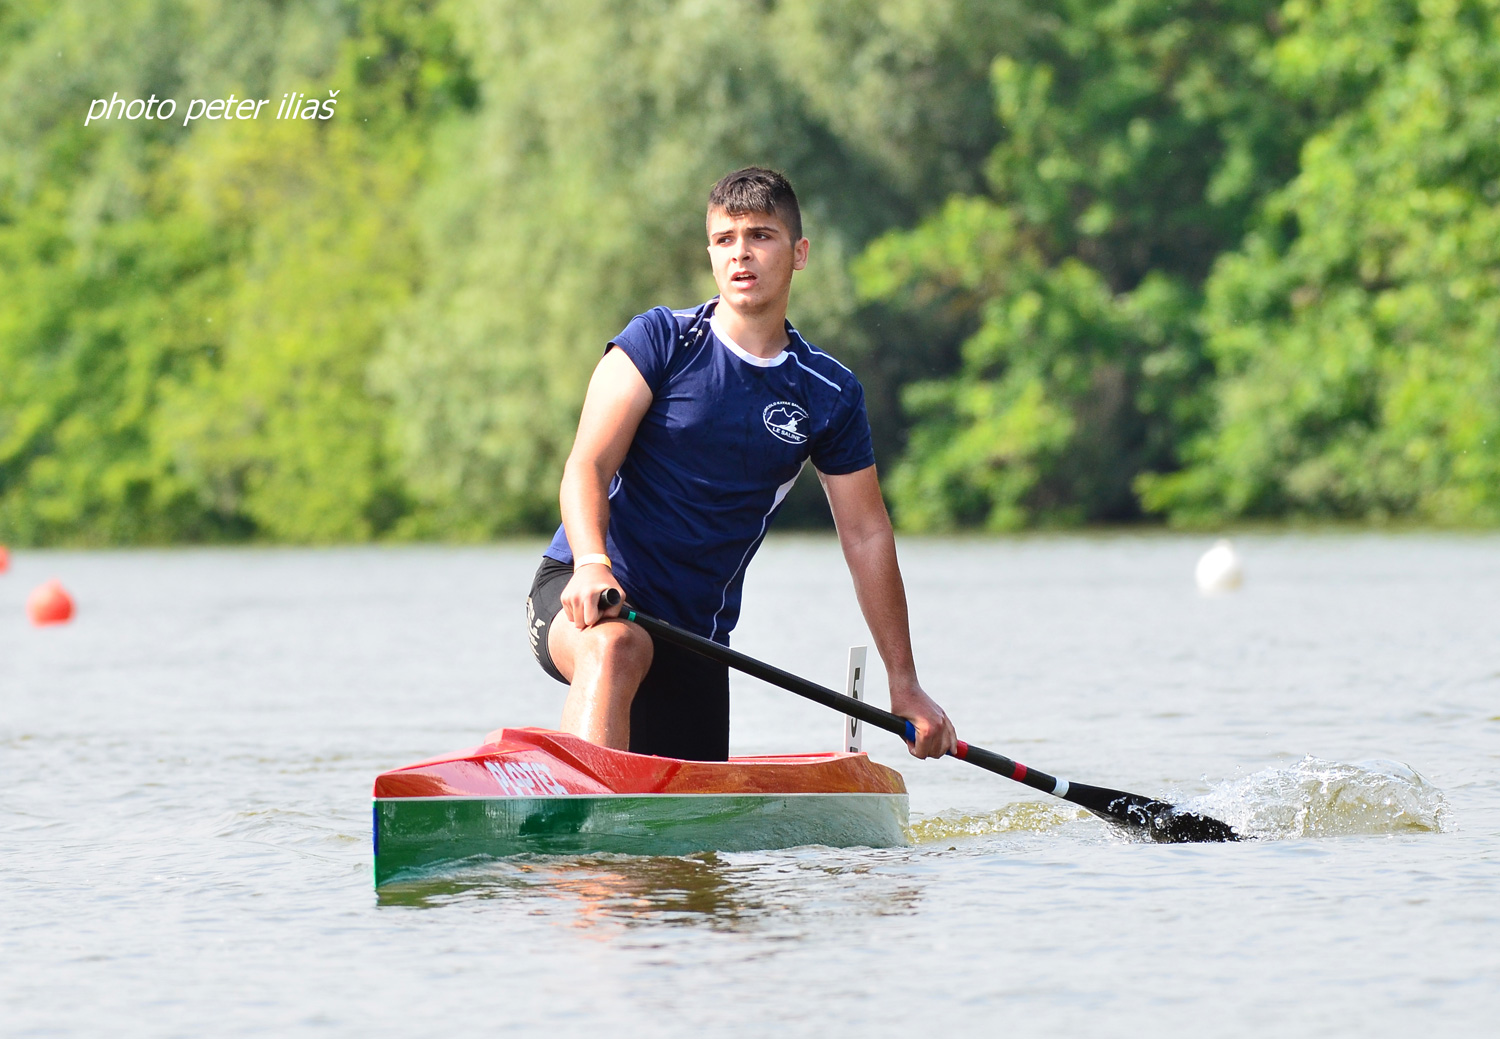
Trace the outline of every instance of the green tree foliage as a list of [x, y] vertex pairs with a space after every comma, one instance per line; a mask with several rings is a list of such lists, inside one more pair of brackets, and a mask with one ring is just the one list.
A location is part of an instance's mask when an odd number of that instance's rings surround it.
[[[908, 458], [897, 470], [890, 487], [904, 527], [942, 530], [963, 524], [1010, 530], [1040, 517], [1057, 523], [1088, 518], [1086, 508], [1120, 502], [1147, 449], [1170, 450], [1170, 441], [1157, 429], [1161, 443], [1142, 442], [1141, 417], [1182, 407], [1169, 392], [1183, 383], [1179, 344], [1190, 336], [1191, 302], [1172, 279], [1152, 274], [1131, 293], [1115, 295], [1097, 271], [1073, 257], [1051, 265], [1025, 235], [1011, 211], [980, 198], [956, 198], [918, 229], [881, 240], [865, 254], [858, 269], [864, 289], [874, 295], [922, 306], [943, 305], [980, 314], [980, 327], [962, 344], [963, 372], [954, 378], [918, 382], [907, 389], [906, 403], [918, 420], [912, 432]], [[1141, 368], [1155, 364], [1150, 384], [1142, 386]]]
[[869, 248], [857, 267], [862, 293], [907, 314], [926, 314], [929, 334], [963, 336], [960, 371], [952, 377], [918, 382], [905, 392], [915, 422], [909, 452], [891, 487], [901, 523], [910, 528], [939, 529], [975, 523], [1002, 530], [1031, 522], [1127, 519], [1139, 514], [1131, 483], [1137, 473], [1173, 467], [1176, 444], [1201, 421], [1206, 365], [1193, 321], [1201, 285], [1218, 253], [1237, 244], [1258, 199], [1289, 175], [1298, 140], [1299, 112], [1267, 84], [1259, 63], [1274, 33], [1274, 3], [1178, 3], [1173, 0], [1070, 0], [1037, 25], [1018, 52], [995, 60], [992, 79], [1004, 135], [987, 161], [988, 195], [955, 201], [917, 230], [891, 234]]
[[1326, 123], [1306, 145], [1297, 177], [1268, 201], [1262, 219], [1242, 249], [1222, 260], [1210, 282], [1203, 322], [1217, 371], [1215, 423], [1186, 450], [1191, 463], [1183, 472], [1142, 481], [1146, 502], [1180, 522], [1214, 522], [1236, 516], [1409, 517], [1445, 523], [1493, 523], [1500, 519], [1500, 96], [1500, 4], [1492, 0], [1437, 0], [1433, 2], [1327, 0], [1285, 8], [1291, 31], [1274, 52], [1275, 77], [1282, 88], [1317, 106]]
[[171, 93], [183, 76], [169, 41], [183, 30], [184, 12], [156, 4], [133, 2], [107, 12], [85, 5], [9, 7], [3, 29], [2, 135], [8, 145], [0, 159], [0, 525], [7, 535], [27, 542], [69, 538], [99, 541], [151, 540], [175, 536], [198, 519], [182, 487], [160, 477], [151, 463], [149, 429], [161, 380], [198, 344], [203, 305], [217, 292], [210, 271], [223, 259], [223, 248], [182, 217], [175, 200], [151, 189], [150, 170], [166, 149], [166, 125], [133, 123], [108, 136], [83, 128], [88, 99], [119, 90], [132, 97]]
[[847, 261], [872, 235], [915, 217], [933, 204], [932, 185], [957, 190], [973, 183], [973, 162], [994, 139], [984, 69], [1017, 20], [1013, 8], [970, 0], [831, 0], [779, 5], [725, 5], [653, 0], [564, 0], [546, 5], [512, 0], [457, 5], [455, 17], [470, 50], [483, 104], [469, 118], [446, 128], [441, 172], [426, 184], [421, 214], [433, 263], [415, 305], [398, 324], [377, 371], [378, 385], [393, 398], [405, 473], [422, 506], [407, 528], [481, 536], [519, 528], [542, 529], [556, 522], [556, 487], [589, 374], [608, 337], [650, 304], [687, 305], [714, 293], [704, 250], [703, 211], [708, 189], [721, 174], [742, 164], [769, 163], [789, 171], [804, 201], [813, 262], [794, 287], [792, 319], [815, 341], [853, 361], [874, 352], [847, 278]]
[[[361, 6], [334, 41], [324, 82], [345, 82], [339, 115], [322, 125], [269, 122], [202, 133], [180, 151], [181, 196], [195, 200], [206, 226], [243, 244], [226, 268], [230, 288], [221, 296], [223, 331], [213, 350], [198, 357], [190, 377], [166, 392], [154, 430], [164, 466], [187, 477], [216, 512], [243, 517], [260, 536], [302, 542], [360, 540], [392, 530], [410, 508], [390, 447], [389, 402], [370, 390], [369, 368], [394, 318], [408, 302], [422, 275], [421, 252], [409, 208], [427, 157], [427, 127], [443, 116], [474, 104], [473, 86], [446, 22], [432, 17], [431, 4], [388, 0]], [[309, 75], [302, 90], [326, 97]]]
[[[110, 7], [67, 1], [6, 7], [0, 34], [8, 156], [0, 181], [1, 306], [0, 529], [15, 540], [96, 542], [246, 537], [319, 542], [396, 533], [468, 537], [544, 527], [555, 519], [555, 484], [588, 373], [606, 337], [651, 302], [685, 303], [710, 294], [699, 212], [709, 184], [734, 164], [769, 161], [794, 173], [817, 245], [812, 269], [799, 280], [794, 318], [816, 340], [847, 357], [864, 358], [879, 430], [894, 427], [880, 411], [923, 350], [879, 350], [892, 330], [857, 307], [846, 263], [875, 234], [918, 218], [949, 192], [970, 189], [996, 133], [985, 70], [1025, 13], [1019, 5], [962, 0], [825, 0], [795, 5], [714, 5], [613, 0], [548, 4], [433, 0], [132, 0]], [[80, 124], [90, 99], [99, 96], [268, 96], [340, 88], [339, 116], [323, 126]]]
[[[428, 124], [464, 95], [462, 66], [430, 3], [391, 1], [367, 4], [136, 0], [116, 6], [77, 2], [8, 9], [0, 28], [5, 152], [0, 183], [0, 534], [21, 541], [121, 542], [254, 536], [303, 541], [363, 538], [392, 527], [407, 506], [388, 459], [388, 405], [369, 392], [367, 369], [390, 318], [410, 295], [420, 269], [406, 208], [421, 165]], [[180, 123], [191, 97], [272, 97], [295, 89], [323, 97], [341, 85], [338, 117], [326, 123]], [[83, 122], [91, 100], [114, 95], [179, 99], [178, 121]]]
[[391, 315], [408, 298], [416, 276], [413, 234], [399, 214], [410, 188], [401, 166], [361, 155], [357, 133], [338, 126], [314, 135], [301, 126], [271, 124], [254, 132], [206, 134], [183, 162], [191, 179], [182, 194], [200, 202], [203, 225], [243, 241], [219, 274], [227, 284], [213, 303], [221, 329], [181, 378], [164, 383], [150, 432], [159, 468], [192, 486], [214, 514], [241, 518], [262, 536], [291, 541], [360, 540], [389, 527], [404, 510], [399, 483], [387, 473], [386, 406], [368, 392], [366, 370]]
[[[793, 292], [792, 320], [861, 374], [899, 522], [920, 529], [1131, 519], [1153, 509], [1180, 523], [1294, 515], [1500, 522], [1499, 226], [1500, 0], [824, 0], [729, 5], [683, 0], [9, 0], [0, 13], [0, 539], [26, 543], [119, 543], [256, 538], [304, 543], [419, 536], [481, 538], [555, 523], [556, 485], [588, 376], [606, 339], [645, 306], [693, 304], [712, 293], [701, 212], [709, 185], [728, 168], [756, 161], [787, 169], [801, 192], [814, 254]], [[331, 95], [338, 115], [313, 122], [83, 122], [93, 98]]]

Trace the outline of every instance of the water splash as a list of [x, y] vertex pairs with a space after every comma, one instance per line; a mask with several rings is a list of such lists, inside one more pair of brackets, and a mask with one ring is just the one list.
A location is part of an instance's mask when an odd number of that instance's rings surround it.
[[1088, 818], [1090, 813], [1064, 805], [1030, 801], [1012, 803], [994, 811], [975, 814], [942, 813], [913, 821], [908, 828], [909, 839], [915, 844], [1011, 832], [1043, 832], [1082, 818]]
[[1440, 832], [1451, 827], [1451, 810], [1442, 792], [1407, 765], [1391, 761], [1333, 762], [1309, 756], [1289, 767], [1272, 767], [1225, 784], [1184, 806], [1227, 821], [1243, 836], [1269, 839], [1388, 834], [1406, 832]]

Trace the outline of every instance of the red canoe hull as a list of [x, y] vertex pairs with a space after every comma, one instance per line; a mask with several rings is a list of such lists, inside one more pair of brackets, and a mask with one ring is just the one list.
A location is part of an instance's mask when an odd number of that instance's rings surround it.
[[584, 854], [602, 852], [677, 855], [706, 850], [754, 850], [807, 844], [888, 846], [906, 843], [907, 796], [900, 774], [861, 755], [837, 753], [733, 758], [727, 762], [700, 762], [633, 754], [599, 747], [567, 734], [537, 729], [503, 729], [491, 734], [483, 745], [380, 774], [374, 785], [376, 883], [400, 873], [461, 859], [529, 854]]

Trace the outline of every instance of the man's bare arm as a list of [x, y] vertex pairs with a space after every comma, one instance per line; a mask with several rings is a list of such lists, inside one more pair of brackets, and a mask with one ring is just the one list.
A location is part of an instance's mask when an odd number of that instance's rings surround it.
[[[590, 380], [574, 443], [564, 470], [559, 496], [562, 520], [574, 558], [604, 553], [609, 514], [608, 490], [610, 482], [624, 460], [641, 421], [653, 401], [651, 390], [629, 356], [620, 348], [612, 348], [600, 360]], [[607, 589], [620, 587], [609, 567], [595, 563], [578, 568], [561, 595], [563, 609], [570, 620], [580, 629], [590, 627], [603, 616], [618, 614], [619, 606], [601, 613], [598, 606], [599, 594]]]
[[956, 749], [956, 731], [943, 710], [925, 693], [918, 680], [912, 652], [906, 597], [897, 559], [893, 530], [880, 490], [874, 465], [853, 473], [834, 476], [819, 473], [835, 521], [844, 555], [851, 572], [858, 601], [888, 673], [892, 711], [914, 723], [918, 739], [910, 752], [919, 757], [937, 757]]

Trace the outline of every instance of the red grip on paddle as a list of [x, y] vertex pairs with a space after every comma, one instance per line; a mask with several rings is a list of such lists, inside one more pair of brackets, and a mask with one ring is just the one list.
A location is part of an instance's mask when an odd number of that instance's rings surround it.
[[967, 758], [969, 747], [966, 741], [958, 740], [955, 755], [958, 759], [963, 760]]
[[1011, 778], [1016, 781], [1023, 781], [1028, 772], [1027, 766], [1016, 761]]

